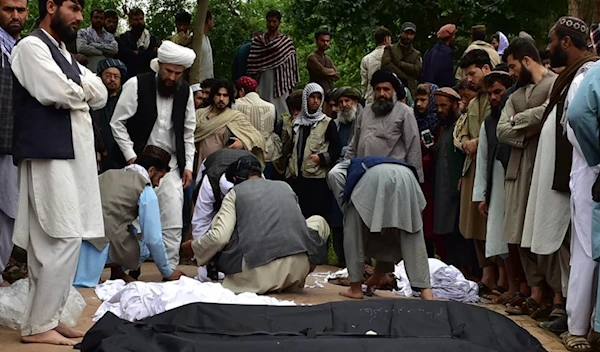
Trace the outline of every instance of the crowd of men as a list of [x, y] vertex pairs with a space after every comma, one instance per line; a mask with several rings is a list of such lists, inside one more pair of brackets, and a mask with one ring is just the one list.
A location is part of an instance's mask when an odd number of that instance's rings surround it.
[[[191, 48], [190, 15], [183, 11], [174, 18], [177, 33], [162, 43], [145, 28], [143, 11], [136, 8], [127, 13], [131, 29], [116, 38], [118, 15], [114, 10], [92, 10], [90, 28], [80, 29], [84, 0], [41, 0], [38, 27], [23, 39], [20, 35], [28, 15], [26, 0], [0, 0], [0, 48], [2, 52], [0, 122], [0, 270], [9, 263], [14, 246], [26, 250], [30, 292], [21, 332], [23, 342], [71, 345], [83, 334], [58, 321], [70, 287], [96, 287], [105, 267], [111, 267], [111, 278], [132, 281], [140, 277], [140, 264], [150, 256], [166, 282], [184, 275], [178, 268], [181, 250], [198, 262], [198, 280], [224, 279], [223, 285], [235, 292], [261, 293], [300, 290], [314, 266], [326, 263], [330, 236], [340, 266], [348, 268], [350, 287], [339, 294], [358, 299], [371, 294], [402, 259], [412, 286], [423, 299], [433, 299], [427, 258], [436, 256], [478, 282], [481, 297], [506, 306], [507, 314], [528, 315], [540, 321], [540, 326], [561, 336], [568, 350], [587, 351], [599, 346], [600, 317], [595, 314], [600, 223], [596, 210], [600, 201], [599, 181], [600, 63], [596, 63], [600, 31], [575, 17], [561, 17], [549, 31], [547, 47], [539, 51], [532, 37], [523, 31], [511, 41], [500, 31], [487, 38], [484, 25], [472, 27], [473, 40], [454, 67], [456, 25], [446, 24], [437, 33], [439, 42], [423, 55], [413, 45], [418, 30], [412, 22], [402, 24], [399, 42], [392, 44], [392, 31], [380, 26], [374, 32], [376, 48], [357, 63], [362, 87], [334, 87], [341, 74], [327, 53], [333, 36], [326, 28], [315, 31], [316, 50], [305, 59], [311, 82], [299, 90], [298, 60], [292, 39], [280, 32], [281, 13], [273, 9], [266, 14], [267, 29], [240, 46], [233, 57], [234, 80], [214, 79], [210, 34], [214, 19], [207, 13], [199, 69], [202, 83], [189, 85], [185, 79], [197, 56]], [[363, 284], [364, 264], [376, 259], [374, 274]]]

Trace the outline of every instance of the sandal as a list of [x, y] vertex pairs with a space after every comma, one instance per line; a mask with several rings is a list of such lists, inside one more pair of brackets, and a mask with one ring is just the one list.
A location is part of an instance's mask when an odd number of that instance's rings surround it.
[[506, 304], [505, 302], [506, 307], [513, 304], [514, 302], [518, 300], [527, 298], [528, 297], [524, 294], [520, 292], [517, 292], [511, 296], [507, 301]]
[[495, 302], [495, 298], [496, 299], [506, 293], [507, 289], [504, 288], [499, 286], [497, 286], [489, 293], [484, 293], [482, 296], [482, 298]]
[[537, 313], [541, 310], [539, 303], [532, 298], [528, 297], [524, 299], [519, 299], [515, 301], [506, 308], [506, 313], [510, 315], [533, 315]]
[[481, 297], [483, 297], [492, 293], [492, 290], [486, 285], [481, 281], [480, 281], [477, 283], [479, 290], [478, 290], [480, 298]]
[[542, 328], [551, 332], [555, 333], [556, 335], [560, 335], [568, 330], [568, 324], [567, 326], [568, 318], [565, 310], [560, 308], [554, 308], [547, 321], [545, 322], [540, 322], [538, 325]]
[[586, 352], [593, 351], [590, 344], [585, 337], [572, 335], [568, 332], [564, 332], [560, 337], [566, 349], [572, 352]]
[[506, 305], [512, 298], [515, 295], [507, 291], [501, 295], [497, 297], [492, 301], [497, 304]]
[[587, 339], [591, 346], [593, 351], [600, 351], [600, 333], [597, 332], [593, 330], [591, 330], [588, 335], [587, 338]]

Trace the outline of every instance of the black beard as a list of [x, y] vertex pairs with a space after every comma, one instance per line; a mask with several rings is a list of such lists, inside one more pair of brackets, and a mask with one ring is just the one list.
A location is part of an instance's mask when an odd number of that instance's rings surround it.
[[209, 98], [204, 98], [202, 99], [203, 101], [203, 107], [207, 107], [211, 105], [211, 102]]
[[560, 67], [567, 66], [567, 60], [568, 60], [566, 52], [564, 51], [560, 45], [557, 45], [553, 53], [550, 57], [550, 65], [552, 68], [556, 68]]
[[442, 126], [445, 126], [452, 125], [456, 119], [457, 115], [454, 109], [450, 109], [447, 116], [443, 118], [442, 116], [444, 116], [442, 114], [438, 114], [438, 118], [439, 122]]
[[137, 32], [135, 33], [141, 34], [145, 28], [145, 24], [139, 24], [141, 25], [132, 26], [132, 31]]
[[382, 117], [387, 115], [393, 110], [394, 106], [394, 104], [393, 99], [388, 99], [384, 100], [376, 100], [371, 106], [372, 109], [376, 117]]
[[179, 83], [176, 84], [172, 86], [167, 86], [162, 79], [161, 79], [157, 77], [157, 90], [160, 96], [167, 98], [173, 96], [179, 86]]
[[521, 68], [521, 71], [519, 75], [518, 84], [522, 87], [532, 83], [532, 75], [530, 71], [526, 68], [523, 65]]
[[71, 43], [75, 41], [77, 37], [77, 30], [71, 30], [68, 25], [65, 24], [63, 20], [58, 11], [51, 17], [50, 28], [57, 34], [60, 40], [66, 44]]

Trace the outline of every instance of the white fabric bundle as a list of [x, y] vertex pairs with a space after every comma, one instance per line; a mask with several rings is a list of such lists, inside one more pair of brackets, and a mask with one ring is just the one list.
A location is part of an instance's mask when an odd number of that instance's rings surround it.
[[164, 41], [158, 49], [157, 54], [157, 58], [153, 59], [150, 64], [151, 69], [155, 72], [159, 72], [159, 63], [171, 64], [184, 66], [186, 69], [191, 67], [196, 57], [195, 52], [191, 49], [178, 45], [171, 41]]

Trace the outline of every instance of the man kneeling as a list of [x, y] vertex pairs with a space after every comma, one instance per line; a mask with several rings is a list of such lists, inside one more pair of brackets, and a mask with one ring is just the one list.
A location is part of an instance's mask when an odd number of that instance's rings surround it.
[[[170, 171], [168, 165], [170, 158], [169, 153], [155, 146], [147, 146], [141, 156], [131, 165], [119, 170], [109, 170], [99, 176], [99, 181], [105, 231], [105, 237], [82, 242], [81, 252], [73, 285], [79, 287], [96, 287], [106, 263], [112, 270], [111, 279], [121, 278], [128, 282], [135, 280], [123, 272], [121, 268], [133, 270], [137, 269], [143, 261], [151, 255], [159, 271], [165, 280], [177, 280], [184, 273], [178, 270], [172, 270], [168, 263], [166, 251], [162, 238], [159, 204], [153, 187], [157, 187], [162, 177]], [[139, 241], [136, 236], [138, 231], [131, 225], [138, 216], [142, 237]]]
[[276, 291], [303, 289], [306, 278], [315, 265], [325, 263], [327, 259], [327, 240], [330, 230], [325, 220], [317, 215], [305, 220], [298, 205], [296, 196], [287, 183], [262, 179], [261, 163], [253, 156], [244, 156], [229, 166], [226, 172], [226, 178], [235, 185], [223, 199], [220, 209], [214, 218], [210, 230], [203, 236], [197, 239], [188, 241], [182, 246], [187, 255], [195, 255], [198, 265], [205, 265], [215, 257], [218, 269], [225, 274], [224, 287], [236, 293], [251, 292], [260, 294]]
[[406, 271], [412, 287], [421, 291], [421, 299], [433, 299], [427, 255], [424, 238], [421, 214], [426, 204], [418, 180], [417, 170], [410, 165], [394, 158], [370, 157], [352, 159], [348, 168], [347, 179], [345, 183], [336, 182], [335, 175], [329, 175], [329, 183], [344, 214], [344, 249], [350, 284], [350, 289], [339, 294], [347, 297], [359, 299], [363, 298], [362, 285], [365, 258], [372, 258], [376, 259], [375, 272], [366, 283], [368, 293], [378, 286], [384, 274], [394, 271], [394, 264], [404, 260]]

